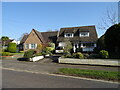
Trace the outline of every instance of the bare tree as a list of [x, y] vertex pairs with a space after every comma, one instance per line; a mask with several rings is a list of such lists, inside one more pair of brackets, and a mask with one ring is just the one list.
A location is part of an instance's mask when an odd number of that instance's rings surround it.
[[18, 39], [18, 41], [21, 41], [24, 35], [28, 35], [28, 33], [23, 33]]
[[101, 21], [98, 25], [98, 29], [105, 30], [106, 30], [111, 26], [118, 23], [118, 12], [117, 8], [110, 8], [108, 9], [107, 9], [104, 15], [101, 20]]

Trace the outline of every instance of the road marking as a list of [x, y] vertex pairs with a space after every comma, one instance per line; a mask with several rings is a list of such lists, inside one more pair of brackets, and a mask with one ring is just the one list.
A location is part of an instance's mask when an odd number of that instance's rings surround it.
[[61, 77], [70, 78], [80, 79], [87, 80], [95, 81], [108, 83], [119, 84], [120, 84], [120, 82], [116, 82], [110, 81], [100, 80], [88, 78], [81, 77], [69, 76], [65, 75], [51, 74], [47, 72], [38, 72], [34, 71], [34, 73], [33, 71], [23, 70], [10, 68], [3, 68], [1, 69], [9, 70], [22, 72], [26, 72], [30, 73], [41, 74], [53, 76], [57, 76]]

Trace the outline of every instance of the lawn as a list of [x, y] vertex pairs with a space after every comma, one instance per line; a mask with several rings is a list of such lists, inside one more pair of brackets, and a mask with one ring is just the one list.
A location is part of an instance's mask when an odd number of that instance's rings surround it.
[[61, 68], [58, 70], [60, 71], [56, 73], [61, 74], [62, 74], [74, 76], [83, 77], [91, 78], [98, 79], [111, 80], [116, 81], [120, 80], [120, 72], [105, 71], [97, 70], [86, 70], [80, 69], [66, 68]]

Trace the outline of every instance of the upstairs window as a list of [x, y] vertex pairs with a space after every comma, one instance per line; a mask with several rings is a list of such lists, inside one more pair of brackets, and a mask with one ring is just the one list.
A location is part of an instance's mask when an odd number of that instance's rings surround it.
[[80, 32], [80, 37], [89, 37], [89, 32]]
[[68, 37], [73, 37], [73, 33], [65, 33], [65, 35], [63, 36]]

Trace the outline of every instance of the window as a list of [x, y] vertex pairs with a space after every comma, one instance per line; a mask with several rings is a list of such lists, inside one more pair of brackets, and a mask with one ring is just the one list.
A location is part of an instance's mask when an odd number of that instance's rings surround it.
[[67, 33], [66, 32], [65, 37], [73, 37], [73, 33]]
[[89, 37], [89, 32], [80, 32], [80, 37]]
[[29, 49], [29, 44], [26, 44], [26, 49]]
[[36, 47], [36, 45], [35, 44], [31, 44], [31, 49], [35, 49]]

